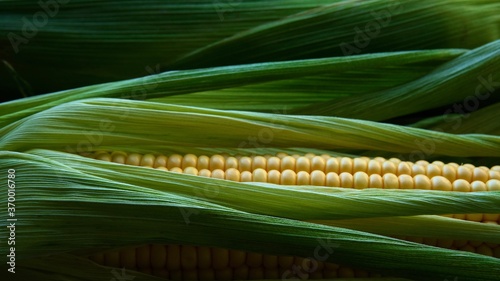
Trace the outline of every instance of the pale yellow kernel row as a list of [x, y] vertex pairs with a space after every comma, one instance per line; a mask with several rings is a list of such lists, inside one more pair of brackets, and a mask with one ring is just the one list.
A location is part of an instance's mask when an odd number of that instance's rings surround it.
[[250, 157], [246, 156], [230, 156], [214, 155], [210, 156], [189, 154], [184, 155], [174, 154], [169, 156], [148, 154], [143, 155], [135, 153], [128, 154], [118, 151], [110, 154], [106, 152], [98, 152], [93, 156], [97, 159], [123, 164], [156, 168], [163, 167], [167, 169], [193, 167], [199, 170], [206, 169], [212, 171], [218, 169], [225, 170], [233, 168], [242, 172], [247, 171], [251, 172], [257, 169], [263, 169], [267, 171], [276, 170], [280, 172], [291, 169], [297, 173], [303, 171], [309, 173], [313, 171], [321, 171], [325, 173], [333, 172], [338, 174], [345, 173], [355, 174], [357, 172], [363, 172], [369, 175], [377, 174], [382, 175], [389, 174], [414, 176], [419, 175], [425, 175], [431, 178], [435, 176], [443, 176], [452, 182], [458, 179], [462, 179], [469, 182], [478, 181], [486, 182], [491, 179], [500, 179], [500, 166], [495, 166], [490, 169], [484, 166], [478, 167], [469, 164], [459, 165], [455, 163], [445, 164], [439, 160], [431, 163], [421, 160], [415, 163], [407, 162], [394, 158], [388, 160], [378, 157], [371, 159], [364, 157], [355, 158], [343, 157], [316, 156], [312, 154], [301, 156], [296, 155], [290, 156], [282, 154]]
[[[401, 239], [417, 243], [444, 248], [464, 251], [476, 253], [483, 255], [500, 258], [500, 245], [492, 243], [486, 243], [481, 241], [465, 240], [441, 239], [432, 238], [412, 237], [401, 237]], [[487, 222], [492, 223], [497, 224], [497, 222]]]
[[293, 268], [298, 266], [302, 269], [300, 273], [309, 279], [317, 279], [341, 277], [380, 277], [381, 275], [368, 272], [364, 270], [354, 269], [329, 262], [315, 261], [299, 257], [270, 255], [244, 251], [218, 248], [184, 245], [165, 245], [154, 244], [137, 247], [130, 247], [119, 250], [103, 252], [88, 256], [93, 261], [102, 265], [133, 270], [173, 280], [231, 280], [281, 279], [285, 274], [287, 278], [296, 277]]
[[[492, 179], [485, 182], [477, 181], [470, 183], [463, 179], [459, 179], [451, 182], [446, 178], [442, 176], [435, 176], [431, 178], [424, 175], [418, 175], [412, 176], [403, 174], [398, 176], [392, 173], [388, 173], [383, 175], [375, 174], [369, 175], [363, 172], [357, 172], [353, 174], [345, 172], [338, 174], [334, 172], [325, 173], [319, 170], [315, 170], [310, 173], [303, 171], [297, 172], [289, 169], [281, 172], [277, 170], [267, 171], [261, 168], [257, 168], [253, 172], [247, 171], [241, 172], [235, 168], [230, 168], [226, 170], [216, 169], [212, 171], [207, 169], [199, 170], [193, 167], [188, 167], [184, 169], [174, 167], [169, 171], [174, 172], [222, 179], [240, 182], [264, 182], [285, 185], [308, 185], [338, 187], [362, 189], [367, 188], [408, 189], [417, 189], [468, 192], [489, 191], [500, 191], [500, 180]], [[164, 170], [169, 170], [159, 166], [157, 169]]]

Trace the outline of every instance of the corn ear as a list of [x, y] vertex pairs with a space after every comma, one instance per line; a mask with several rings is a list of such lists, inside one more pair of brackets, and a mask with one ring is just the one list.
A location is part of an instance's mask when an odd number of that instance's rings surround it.
[[[53, 253], [73, 253], [83, 254], [90, 249], [138, 244], [147, 241], [151, 243], [179, 243], [216, 246], [274, 254], [309, 256], [318, 244], [319, 239], [334, 245], [335, 254], [328, 257], [329, 262], [341, 259], [346, 264], [355, 264], [371, 269], [385, 270], [412, 278], [430, 280], [440, 280], [452, 272], [465, 280], [494, 280], [500, 272], [498, 261], [494, 258], [464, 252], [459, 254], [451, 250], [441, 249], [353, 230], [310, 223], [289, 219], [239, 211], [231, 207], [206, 202], [207, 196], [185, 195], [178, 189], [205, 188], [211, 181], [207, 179], [200, 180], [190, 176], [165, 173], [171, 180], [162, 181], [163, 190], [155, 190], [150, 183], [132, 184], [100, 177], [106, 173], [100, 163], [83, 163], [70, 167], [57, 159], [22, 153], [2, 152], [0, 165], [2, 169], [12, 168], [21, 173], [29, 171], [31, 176], [19, 180], [17, 184], [32, 195], [20, 197], [19, 203], [24, 205], [23, 226], [26, 231], [18, 235], [25, 242], [18, 248], [20, 260], [43, 256], [49, 251]], [[242, 186], [238, 190], [247, 190], [249, 196], [258, 195], [275, 196], [280, 189], [259, 186], [268, 192], [260, 193], [258, 187]], [[131, 167], [142, 175], [141, 179], [158, 178], [154, 170]], [[100, 166], [100, 176], [90, 174], [82, 169], [92, 165]], [[305, 198], [323, 196], [316, 192], [301, 191]], [[196, 211], [187, 224], [182, 211]], [[218, 182], [221, 187], [230, 184], [238, 189], [238, 183]], [[55, 234], [48, 230], [56, 228], [60, 230]], [[57, 170], [58, 174], [54, 176], [50, 171]], [[219, 196], [224, 196], [225, 192], [220, 192]], [[268, 203], [278, 204], [272, 200]], [[94, 232], [88, 229], [99, 229]]]

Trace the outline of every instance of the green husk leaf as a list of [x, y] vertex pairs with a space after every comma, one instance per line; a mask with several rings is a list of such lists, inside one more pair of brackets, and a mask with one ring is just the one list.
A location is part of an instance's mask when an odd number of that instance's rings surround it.
[[498, 86], [500, 67], [500, 39], [480, 47], [440, 66], [428, 75], [401, 86], [375, 93], [351, 96], [341, 99], [337, 99], [327, 102], [318, 103], [298, 110], [294, 113], [308, 112], [306, 114], [325, 115], [379, 121], [393, 118], [462, 101], [472, 97], [483, 100], [495, 93], [494, 88]]
[[450, 134], [402, 126], [360, 120], [318, 116], [296, 116], [238, 111], [227, 111], [117, 99], [89, 99], [62, 104], [0, 129], [0, 150], [24, 151], [35, 147], [79, 153], [98, 149], [111, 150], [128, 150], [133, 147], [136, 151], [162, 153], [162, 148], [175, 146], [196, 147], [254, 148], [259, 147], [294, 147], [328, 149], [362, 149], [388, 151], [395, 153], [411, 153], [415, 151], [422, 151], [436, 155], [500, 157], [500, 137], [480, 134]]
[[430, 0], [390, 1], [377, 0], [367, 1], [356, 1], [336, 1], [331, 4], [301, 12], [279, 20], [263, 24], [200, 48], [175, 62], [172, 67], [177, 68], [205, 67], [219, 65], [240, 64], [254, 62], [274, 61], [331, 56], [340, 56], [390, 51], [442, 48], [474, 48], [500, 38], [500, 34], [498, 14], [500, 10], [498, 3], [480, 3], [473, 1], [434, 1]]
[[[429, 60], [416, 64], [394, 65], [383, 65], [372, 68], [364, 68], [352, 71], [330, 73], [285, 80], [281, 80], [230, 88], [148, 99], [155, 102], [203, 107], [216, 109], [237, 110], [279, 113], [285, 114], [311, 104], [322, 102], [334, 99], [340, 99], [348, 96], [367, 93], [373, 93], [410, 82], [430, 72], [439, 65], [453, 58], [443, 56], [443, 58]], [[363, 83], [359, 83], [359, 78], [363, 77]]]
[[[118, 1], [72, 0], [58, 3], [44, 2], [20, 0], [0, 0], [0, 58], [9, 62], [20, 75], [29, 82], [35, 94], [46, 93], [94, 84], [139, 77], [167, 70], [165, 66], [189, 52], [247, 29], [331, 2], [330, 0], [319, 0], [311, 1], [291, 0], [267, 1], [257, 0], [238, 2], [237, 8], [224, 3], [222, 9], [212, 0], [186, 1], [128, 1], [126, 5]], [[4, 88], [5, 84], [0, 78], [0, 87]]]
[[[166, 72], [141, 78], [88, 86], [4, 103], [0, 104], [0, 110], [4, 113], [0, 118], [0, 127], [2, 127], [33, 114], [70, 101], [99, 97], [109, 97], [136, 100], [213, 90], [251, 85], [272, 81], [280, 81], [306, 77], [328, 73], [345, 73], [349, 71], [355, 71], [361, 68], [376, 69], [382, 66], [395, 67], [413, 63], [446, 60], [464, 54], [465, 50], [451, 49], [445, 50], [435, 50], [371, 54], [359, 56], [269, 63], [233, 66], [191, 70]], [[250, 94], [248, 103], [252, 103], [252, 98]], [[261, 99], [257, 95], [257, 100]]]
[[500, 103], [496, 103], [494, 104], [471, 113], [463, 114], [447, 114], [429, 119], [426, 119], [418, 123], [411, 125], [414, 127], [424, 128], [437, 131], [440, 131], [457, 134], [479, 134], [500, 135], [500, 122], [497, 121], [500, 119]]
[[424, 215], [426, 216], [419, 216], [403, 217], [399, 216], [342, 220], [326, 220], [328, 221], [315, 220], [311, 222], [369, 232], [382, 235], [393, 236], [405, 236], [422, 237], [444, 239], [457, 239], [480, 241], [500, 244], [500, 226], [486, 223], [481, 223], [438, 216]]

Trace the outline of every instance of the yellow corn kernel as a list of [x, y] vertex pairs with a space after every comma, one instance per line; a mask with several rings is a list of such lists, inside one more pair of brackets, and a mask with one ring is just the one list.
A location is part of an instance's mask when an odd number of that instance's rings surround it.
[[199, 170], [194, 167], [188, 167], [184, 169], [183, 172], [185, 174], [195, 175], [195, 176], [199, 175]]
[[226, 170], [231, 168], [238, 169], [239, 169], [238, 164], [239, 166], [239, 160], [237, 158], [233, 157], [228, 157], [226, 160], [225, 164], [225, 168]]
[[104, 253], [104, 261], [105, 265], [112, 267], [119, 267], [120, 265], [120, 253], [117, 251], [112, 251]]
[[431, 189], [433, 190], [452, 191], [452, 185], [450, 181], [446, 178], [442, 176], [433, 176], [435, 177], [431, 178]]
[[198, 262], [198, 268], [203, 269], [211, 269], [212, 261], [212, 253], [211, 248], [203, 246], [201, 246], [197, 248], [198, 254], [197, 252]]
[[310, 159], [306, 157], [298, 157], [296, 161], [296, 169], [295, 167], [296, 172], [304, 171], [305, 172], [310, 173], [311, 169], [311, 166]]
[[474, 168], [472, 174], [472, 180], [474, 181], [478, 181], [487, 182], [489, 178], [488, 172], [481, 168]]
[[353, 177], [353, 183], [355, 188], [357, 189], [361, 189], [368, 188], [369, 186], [369, 177], [365, 172], [359, 171], [360, 172], [356, 172]]
[[278, 266], [278, 257], [275, 255], [263, 255], [262, 262], [264, 268], [269, 269], [276, 269]]
[[251, 169], [254, 170], [259, 168], [262, 169], [266, 169], [267, 164], [267, 160], [262, 156], [257, 156], [252, 159], [252, 164]]
[[352, 174], [353, 170], [353, 160], [350, 158], [346, 157], [342, 157], [340, 161], [340, 172], [343, 173], [343, 172], [347, 173]]
[[441, 176], [441, 168], [436, 165], [432, 164], [428, 164], [426, 168], [426, 175], [430, 178], [432, 178], [436, 176]]
[[487, 191], [487, 187], [485, 183], [481, 181], [473, 181], [471, 184], [471, 191], [474, 192], [478, 192]]
[[126, 164], [129, 165], [139, 166], [140, 163], [142, 158], [142, 155], [136, 153], [132, 153], [128, 155], [126, 160]]
[[259, 253], [248, 252], [247, 257], [246, 264], [247, 264], [249, 268], [253, 268], [260, 267], [262, 264], [263, 259], [263, 255]]
[[457, 168], [457, 179], [463, 179], [469, 182], [472, 182], [472, 173], [471, 169], [468, 168], [463, 166], [461, 166]]
[[225, 172], [221, 169], [216, 169], [212, 171], [212, 175], [211, 176], [212, 178], [225, 179]]
[[397, 172], [397, 168], [396, 164], [393, 163], [395, 162], [387, 161], [382, 164], [382, 174], [389, 174], [387, 173], [396, 174]]
[[326, 176], [326, 185], [332, 187], [340, 187], [340, 178], [338, 174], [334, 172], [329, 172]]
[[197, 162], [196, 168], [199, 170], [205, 169], [209, 169], [210, 167], [210, 158], [207, 156], [203, 155], [198, 157]]
[[209, 169], [213, 171], [217, 169], [220, 170], [224, 170], [225, 168], [225, 160], [223, 156], [219, 155], [214, 155], [210, 157], [209, 165]]
[[314, 170], [311, 174], [311, 185], [318, 186], [325, 186], [326, 184], [326, 176], [324, 172], [320, 170]]
[[139, 246], [136, 250], [136, 254], [137, 266], [139, 268], [149, 268], [151, 263], [150, 256], [151, 250], [150, 252], [150, 247], [149, 245], [145, 245], [140, 247]]
[[422, 174], [418, 174], [413, 177], [414, 183], [415, 188], [417, 189], [430, 190], [432, 186], [431, 180], [426, 176]]
[[153, 269], [161, 269], [166, 267], [167, 254], [167, 250], [164, 245], [154, 244], [152, 245], [151, 246], [150, 251], [151, 265]]
[[167, 157], [164, 155], [160, 155], [156, 157], [153, 164], [153, 168], [157, 168], [161, 167], [165, 168], [167, 167], [168, 157]]
[[287, 156], [283, 158], [281, 162], [281, 171], [290, 170], [295, 171], [296, 163], [296, 159], [290, 156]]
[[328, 173], [332, 172], [338, 174], [340, 170], [340, 165], [337, 159], [335, 158], [329, 158], [326, 163], [325, 171]]
[[281, 172], [280, 172], [276, 170], [271, 170], [267, 175], [267, 179], [269, 183], [278, 184], [280, 184], [281, 178]]
[[181, 266], [181, 247], [178, 245], [168, 245], [167, 250], [167, 256], [168, 258], [166, 263], [167, 269], [170, 272], [177, 270], [180, 270]]
[[381, 175], [377, 174], [373, 174], [369, 176], [369, 187], [372, 188], [383, 188], [383, 179]]
[[183, 269], [182, 272], [182, 280], [187, 280], [185, 281], [192, 280], [198, 280], [198, 271], [195, 269]]
[[316, 171], [320, 171], [325, 172], [326, 164], [326, 163], [325, 159], [320, 156], [316, 156], [311, 159], [311, 170]]
[[205, 268], [206, 269], [200, 269], [198, 272], [198, 276], [199, 280], [215, 280], [215, 270], [214, 270], [210, 268], [209, 269]]
[[339, 175], [340, 181], [340, 186], [346, 188], [353, 188], [354, 186], [354, 179], [352, 174], [348, 172], [343, 172]]
[[373, 160], [368, 161], [367, 174], [371, 175], [374, 174], [381, 174], [382, 172], [382, 166], [380, 162], [372, 159]]
[[180, 254], [181, 260], [181, 265], [182, 269], [195, 269], [197, 266], [197, 251], [195, 247], [193, 246], [188, 245], [185, 245], [181, 246]]
[[352, 268], [344, 267], [340, 267], [337, 272], [338, 277], [345, 278], [353, 278], [355, 277], [354, 270]]
[[267, 165], [266, 170], [268, 171], [275, 170], [279, 170], [281, 165], [281, 159], [277, 157], [270, 157], [267, 161]]
[[353, 163], [353, 173], [360, 172], [366, 172], [368, 168], [368, 161], [365, 160], [367, 159], [359, 158], [354, 158]]
[[249, 279], [252, 280], [260, 280], [264, 279], [264, 269], [261, 267], [249, 267], [248, 276]]
[[212, 173], [210, 170], [206, 169], [201, 169], [200, 171], [199, 169], [198, 175], [200, 176], [207, 177], [211, 177]]
[[225, 179], [228, 180], [235, 181], [239, 182], [241, 179], [241, 175], [240, 171], [235, 168], [230, 168], [226, 170], [225, 175]]
[[391, 173], [386, 173], [388, 174], [384, 174], [383, 177], [384, 189], [398, 189], [399, 187], [399, 181], [398, 177], [395, 174]]
[[192, 167], [196, 168], [197, 166], [198, 157], [196, 155], [192, 154], [185, 154], [182, 161], [182, 169], [184, 169], [188, 167]]
[[173, 154], [168, 157], [167, 163], [167, 167], [169, 170], [175, 167], [179, 167], [178, 168], [182, 167], [182, 161], [183, 157], [182, 156], [177, 154]]
[[126, 247], [128, 248], [121, 249], [119, 253], [120, 257], [120, 267], [129, 269], [137, 267], [136, 266], [136, 249], [133, 247]]
[[281, 178], [280, 183], [282, 185], [295, 185], [297, 181], [297, 177], [296, 172], [290, 169], [286, 169], [288, 170], [284, 170], [281, 174]]
[[412, 176], [421, 175], [425, 175], [426, 173], [426, 168], [424, 166], [420, 165], [414, 165], [411, 167], [412, 171], [411, 174]]
[[168, 170], [171, 172], [178, 173], [183, 173], [183, 170], [181, 168], [177, 167], [174, 167]]
[[229, 263], [229, 252], [227, 249], [219, 248], [212, 248], [212, 266], [214, 270], [222, 270], [228, 267]]
[[256, 168], [252, 173], [252, 177], [254, 182], [268, 182], [267, 175], [268, 177], [268, 174], [265, 170], [261, 168]]
[[252, 172], [248, 171], [243, 171], [242, 173], [241, 171], [240, 178], [242, 182], [252, 182], [253, 180], [253, 176]]
[[414, 187], [414, 183], [413, 178], [409, 175], [407, 174], [403, 174], [398, 177], [400, 190], [401, 189], [413, 189]]
[[229, 250], [229, 267], [233, 268], [237, 268], [241, 266], [245, 265], [246, 261], [246, 256], [247, 256], [246, 252], [238, 250]]
[[449, 164], [445, 164], [442, 168], [442, 176], [446, 178], [451, 182], [454, 182], [457, 178], [457, 168]]
[[297, 185], [310, 185], [310, 174], [308, 172], [304, 171], [299, 171], [297, 174]]
[[400, 162], [397, 167], [397, 175], [411, 175], [411, 170], [412, 172], [410, 165], [406, 162]]
[[453, 191], [465, 192], [469, 192], [471, 191], [471, 187], [470, 183], [463, 179], [458, 179], [454, 181], [452, 185], [453, 187]]

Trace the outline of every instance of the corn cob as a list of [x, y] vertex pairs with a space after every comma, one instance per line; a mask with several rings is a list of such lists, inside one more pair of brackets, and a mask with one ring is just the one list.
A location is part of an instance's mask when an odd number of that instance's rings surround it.
[[[445, 163], [438, 161], [430, 163], [423, 160], [412, 163], [393, 158], [387, 160], [381, 157], [370, 159], [366, 157], [353, 158], [345, 157], [333, 157], [329, 155], [318, 156], [310, 153], [303, 156], [280, 153], [274, 156], [270, 155], [249, 157], [245, 156], [211, 155], [213, 156], [188, 154], [184, 155], [174, 154], [169, 156], [148, 154], [127, 153], [118, 151], [110, 153], [103, 151], [94, 153], [91, 158], [123, 164], [147, 167], [161, 170], [242, 182], [265, 182], [277, 184], [296, 185], [309, 185], [354, 188], [399, 188], [403, 189], [407, 188], [467, 192], [500, 190], [500, 166], [488, 167], [475, 167], [470, 164], [459, 165], [455, 163]], [[500, 257], [500, 247], [496, 244], [474, 241], [413, 237], [396, 237], [409, 241], [444, 248], [478, 253], [483, 255]], [[472, 221], [498, 224], [500, 214], [455, 214], [445, 216]]]
[[[405, 189], [417, 189], [467, 192], [500, 190], [500, 166], [494, 166], [490, 168], [484, 166], [476, 167], [470, 164], [444, 163], [440, 161], [429, 162], [422, 160], [413, 163], [395, 158], [387, 159], [380, 157], [372, 159], [365, 157], [352, 158], [346, 157], [333, 157], [327, 154], [318, 156], [311, 153], [303, 156], [279, 153], [275, 156], [269, 155], [249, 157], [245, 156], [230, 156], [214, 155], [210, 156], [189, 154], [184, 155], [174, 154], [169, 156], [148, 154], [127, 153], [118, 151], [110, 153], [102, 151], [91, 155], [95, 159], [130, 165], [148, 167], [161, 170], [243, 182], [265, 182], [286, 185], [309, 185], [338, 187], [362, 189], [368, 188]], [[457, 219], [462, 219], [479, 222], [500, 222], [500, 214], [454, 214], [450, 216]]]
[[[173, 280], [248, 280], [289, 278], [312, 279], [367, 277], [380, 277], [381, 274], [360, 269], [356, 269], [329, 262], [324, 262], [298, 257], [269, 255], [244, 251], [211, 247], [186, 245], [173, 245], [149, 244], [136, 247], [129, 247], [111, 251], [102, 252], [87, 256], [90, 260], [102, 265], [119, 268], [123, 268]], [[299, 271], [293, 270], [298, 267]]]
[[[151, 244], [92, 254], [87, 258], [99, 264], [112, 267], [120, 267], [172, 280], [241, 280], [274, 279], [295, 277], [302, 279], [314, 279], [368, 277], [381, 277], [381, 274], [359, 269], [355, 269], [337, 264], [290, 256], [278, 256], [228, 249], [201, 246], [183, 245], [169, 245]], [[405, 237], [409, 241], [447, 248], [471, 252], [500, 258], [500, 246], [486, 243], [471, 241], [457, 241], [441, 239], [426, 239], [414, 237]], [[300, 268], [303, 272], [292, 271], [293, 267]]]

